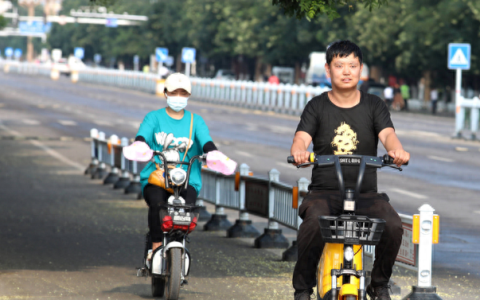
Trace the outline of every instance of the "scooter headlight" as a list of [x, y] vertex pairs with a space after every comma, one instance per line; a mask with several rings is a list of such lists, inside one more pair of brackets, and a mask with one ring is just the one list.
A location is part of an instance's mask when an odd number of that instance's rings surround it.
[[176, 168], [170, 171], [170, 177], [173, 184], [178, 186], [183, 184], [186, 180], [187, 174], [186, 176], [186, 172], [182, 169], [180, 168]]
[[354, 256], [354, 252], [352, 247], [346, 247], [344, 250], [344, 256], [345, 260], [350, 262], [351, 261], [352, 261]]

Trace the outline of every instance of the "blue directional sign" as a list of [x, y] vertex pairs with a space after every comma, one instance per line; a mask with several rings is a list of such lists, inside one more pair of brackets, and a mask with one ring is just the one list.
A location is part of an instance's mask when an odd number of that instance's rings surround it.
[[174, 60], [175, 59], [171, 56], [168, 56], [164, 63], [166, 63], [164, 64], [170, 67], [173, 66]]
[[20, 33], [31, 34], [40, 33], [44, 33], [49, 31], [51, 27], [51, 23], [47, 23], [45, 24], [41, 21], [35, 21], [29, 22], [25, 21], [21, 21], [20, 23], [19, 21], [19, 29]]
[[76, 47], [74, 50], [74, 55], [76, 58], [83, 59], [84, 57], [84, 48], [80, 47]]
[[448, 47], [448, 69], [459, 69], [468, 70], [470, 69], [471, 51], [471, 45], [469, 44], [450, 43]]
[[17, 48], [18, 49], [15, 49], [14, 53], [14, 57], [18, 59], [19, 58], [22, 56], [22, 50]]
[[108, 27], [112, 27], [113, 28], [118, 27], [118, 20], [115, 18], [108, 18], [106, 21], [106, 25], [104, 26]]
[[161, 62], [162, 63], [166, 61], [168, 56], [168, 49], [166, 48], [161, 48], [159, 47], [155, 49], [155, 53], [157, 62]]
[[94, 55], [94, 61], [97, 65], [98, 64], [100, 63], [102, 59], [101, 55], [97, 53], [97, 54]]
[[182, 62], [185, 63], [192, 63], [195, 61], [196, 49], [194, 48], [188, 48], [186, 47], [182, 49]]
[[9, 58], [13, 56], [13, 48], [9, 47], [5, 48], [4, 52], [6, 57]]

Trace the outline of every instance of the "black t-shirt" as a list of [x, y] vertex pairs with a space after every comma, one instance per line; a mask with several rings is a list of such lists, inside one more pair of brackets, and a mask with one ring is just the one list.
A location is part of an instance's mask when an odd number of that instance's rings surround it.
[[[350, 108], [341, 108], [333, 104], [328, 97], [328, 91], [309, 101], [301, 115], [301, 119], [296, 131], [305, 131], [312, 137], [313, 145], [313, 152], [318, 155], [339, 155], [351, 154], [377, 156], [378, 134], [384, 129], [393, 126], [388, 109], [385, 103], [377, 96], [361, 92], [360, 103]], [[334, 166], [322, 168], [314, 167], [312, 173], [312, 179], [309, 189], [318, 190], [338, 190], [338, 181]], [[367, 167], [364, 176], [361, 192], [377, 192], [377, 185], [376, 168]], [[342, 166], [343, 174], [346, 188], [355, 188], [359, 166], [352, 166]]]

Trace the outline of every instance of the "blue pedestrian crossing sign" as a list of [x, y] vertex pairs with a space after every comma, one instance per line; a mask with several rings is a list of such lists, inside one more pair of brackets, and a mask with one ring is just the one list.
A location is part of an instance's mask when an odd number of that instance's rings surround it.
[[459, 69], [468, 70], [470, 69], [471, 51], [471, 45], [465, 43], [459, 44], [461, 43], [450, 43], [448, 47], [448, 69]]
[[13, 56], [13, 48], [9, 47], [6, 47], [4, 53], [5, 51], [5, 55], [8, 59], [9, 58]]
[[14, 57], [16, 58], [20, 58], [22, 55], [22, 50], [20, 49], [15, 49], [14, 53]]
[[155, 53], [157, 62], [158, 62], [162, 63], [166, 61], [168, 56], [168, 50], [167, 48], [163, 48], [159, 47], [155, 49]]
[[84, 57], [84, 48], [80, 47], [76, 47], [74, 50], [74, 55], [76, 58], [83, 59]]
[[188, 48], [186, 47], [182, 49], [182, 62], [185, 63], [192, 63], [195, 61], [196, 49], [194, 48]]

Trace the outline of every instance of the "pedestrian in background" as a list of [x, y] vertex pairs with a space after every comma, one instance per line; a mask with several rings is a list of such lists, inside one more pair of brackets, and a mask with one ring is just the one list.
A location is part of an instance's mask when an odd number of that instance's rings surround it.
[[402, 109], [404, 107], [404, 103], [403, 98], [401, 93], [399, 83], [395, 84], [393, 91], [393, 101], [392, 108], [397, 111]]
[[384, 90], [384, 97], [387, 105], [390, 110], [390, 108], [393, 102], [393, 95], [394, 97], [393, 88], [391, 86], [387, 86]]
[[404, 81], [400, 87], [401, 94], [403, 98], [404, 102], [404, 110], [406, 111], [410, 110], [408, 108], [408, 101], [410, 97], [410, 90], [408, 85], [407, 85]]
[[433, 88], [430, 93], [430, 97], [432, 106], [432, 114], [436, 114], [438, 98], [438, 92], [436, 88]]

